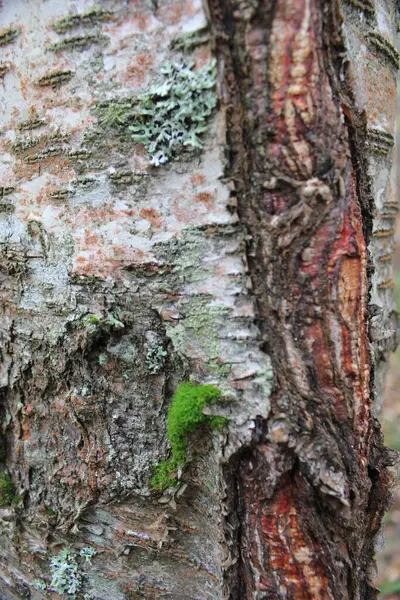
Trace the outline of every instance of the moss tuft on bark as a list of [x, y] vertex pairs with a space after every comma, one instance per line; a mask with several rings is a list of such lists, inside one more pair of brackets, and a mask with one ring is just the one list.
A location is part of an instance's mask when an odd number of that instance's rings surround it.
[[9, 506], [19, 498], [15, 496], [15, 490], [13, 482], [11, 476], [7, 473], [0, 473], [0, 507]]
[[213, 428], [221, 429], [227, 422], [227, 418], [214, 416], [210, 417], [202, 413], [206, 404], [215, 404], [221, 397], [221, 391], [214, 385], [196, 385], [189, 382], [183, 382], [178, 387], [174, 396], [168, 412], [168, 424], [167, 429], [172, 455], [171, 459], [163, 461], [156, 467], [156, 471], [151, 481], [151, 485], [157, 489], [164, 489], [178, 484], [175, 475], [179, 466], [183, 466], [187, 459], [188, 435], [197, 430], [200, 425], [206, 424]]

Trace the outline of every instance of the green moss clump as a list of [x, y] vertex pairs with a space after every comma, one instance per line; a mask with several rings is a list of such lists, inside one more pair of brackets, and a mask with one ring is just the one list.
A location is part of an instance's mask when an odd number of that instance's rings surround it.
[[44, 510], [47, 515], [52, 517], [57, 515], [57, 512], [52, 508], [48, 506], [45, 506]]
[[8, 506], [8, 505], [12, 504], [15, 499], [15, 491], [11, 476], [7, 473], [0, 473], [0, 507]]
[[222, 397], [219, 389], [212, 385], [195, 385], [189, 382], [179, 384], [168, 412], [168, 423], [167, 428], [168, 438], [170, 442], [172, 455], [171, 459], [163, 461], [156, 467], [156, 471], [151, 481], [151, 485], [157, 489], [164, 489], [178, 484], [175, 475], [179, 466], [183, 466], [187, 459], [188, 436], [204, 423], [213, 428], [221, 429], [227, 423], [227, 419], [223, 417], [209, 416], [203, 414], [203, 410], [206, 404], [214, 404]]
[[101, 320], [97, 315], [93, 314], [87, 314], [85, 318], [85, 322], [90, 325], [99, 325], [101, 322]]

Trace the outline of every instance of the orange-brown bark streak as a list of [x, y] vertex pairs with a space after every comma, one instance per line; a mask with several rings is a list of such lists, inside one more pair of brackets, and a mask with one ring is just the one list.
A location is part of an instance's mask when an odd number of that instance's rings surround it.
[[[265, 338], [274, 366], [276, 384], [269, 421], [263, 420], [263, 431], [252, 450], [241, 459], [238, 471], [241, 519], [242, 590], [248, 600], [279, 598], [320, 600], [349, 597], [346, 569], [332, 569], [327, 550], [337, 544], [328, 516], [330, 511], [346, 523], [351, 521], [352, 510], [368, 504], [369, 481], [367, 470], [370, 452], [370, 361], [367, 322], [368, 281], [367, 276], [367, 250], [346, 121], [341, 105], [338, 76], [331, 61], [339, 35], [332, 25], [332, 44], [326, 29], [326, 4], [320, 0], [265, 0], [247, 21], [235, 13], [231, 46], [235, 73], [242, 73], [244, 63], [249, 77], [247, 88], [239, 91], [248, 112], [241, 125], [250, 142], [245, 156], [254, 190], [254, 201], [239, 203], [240, 216], [249, 226], [258, 242], [254, 271], [255, 285], [265, 329]], [[316, 513], [319, 502], [326, 506], [326, 518]], [[247, 61], [235, 48], [244, 45]], [[324, 532], [312, 522], [319, 519]], [[240, 117], [232, 116], [233, 125]]]
[[[286, 262], [296, 277], [286, 297], [292, 312], [284, 324], [296, 325], [292, 314], [300, 316], [298, 307], [307, 295], [311, 307], [298, 338], [288, 334], [287, 357], [303, 394], [309, 386], [305, 370], [311, 362], [319, 389], [330, 395], [339, 419], [351, 419], [361, 458], [367, 458], [368, 452], [370, 366], [366, 326], [367, 280], [367, 251], [362, 229], [361, 213], [352, 169], [344, 120], [335, 103], [327, 71], [322, 59], [322, 39], [318, 14], [318, 3], [314, 0], [277, 3], [270, 41], [269, 76], [271, 88], [271, 122], [275, 124], [276, 132], [269, 151], [282, 170], [300, 188], [294, 205], [292, 196], [279, 190], [274, 193], [266, 192], [264, 200], [268, 212], [273, 214], [272, 222], [280, 215], [288, 217], [289, 225], [278, 237], [277, 244], [289, 257]], [[337, 179], [336, 190], [326, 179], [323, 169], [334, 171]], [[299, 260], [299, 240], [304, 248]], [[321, 158], [328, 164], [321, 166]]]

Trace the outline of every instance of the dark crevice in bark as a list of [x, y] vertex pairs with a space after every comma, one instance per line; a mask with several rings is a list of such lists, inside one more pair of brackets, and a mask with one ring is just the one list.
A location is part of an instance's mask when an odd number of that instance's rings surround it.
[[241, 529], [243, 507], [241, 505], [240, 483], [238, 475], [239, 466], [241, 462], [251, 455], [251, 448], [245, 448], [233, 456], [224, 470], [224, 477], [227, 488], [227, 507], [226, 528], [228, 541], [231, 548], [233, 559], [233, 563], [226, 570], [225, 575], [225, 579], [229, 592], [229, 600], [239, 600], [246, 597], [245, 583], [243, 575], [243, 564], [240, 554], [240, 549], [242, 546], [242, 527]]
[[[254, 436], [252, 446], [233, 458], [226, 472], [227, 486], [237, 498], [230, 505], [236, 530], [230, 535], [237, 561], [226, 575], [232, 594], [232, 599], [302, 598], [357, 599], [375, 596], [368, 575], [373, 561], [373, 532], [377, 530], [388, 501], [378, 501], [377, 491], [386, 498], [390, 495], [386, 469], [390, 462], [370, 413], [373, 379], [367, 327], [367, 309], [371, 271], [366, 246], [371, 234], [373, 205], [365, 153], [366, 135], [365, 115], [356, 110], [349, 80], [341, 77], [346, 68], [337, 3], [314, 0], [298, 2], [267, 1], [245, 4], [230, 0], [210, 0], [210, 12], [219, 67], [224, 76], [220, 92], [227, 111], [228, 139], [227, 174], [235, 183], [239, 218], [250, 234], [247, 257], [257, 303], [264, 350], [270, 355], [274, 370], [274, 389], [271, 399], [271, 414], [262, 416], [262, 435]], [[279, 588], [282, 575], [294, 568], [290, 577], [297, 582], [288, 595]], [[370, 479], [367, 467], [381, 461], [376, 482]], [[286, 533], [280, 529], [285, 518], [289, 522]]]

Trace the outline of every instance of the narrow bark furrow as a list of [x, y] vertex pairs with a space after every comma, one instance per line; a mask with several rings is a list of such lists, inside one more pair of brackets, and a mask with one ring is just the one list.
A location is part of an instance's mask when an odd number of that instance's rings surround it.
[[387, 499], [390, 494], [386, 467], [390, 460], [371, 414], [371, 361], [367, 310], [369, 294], [367, 237], [371, 229], [371, 192], [365, 166], [365, 122], [355, 109], [349, 77], [345, 78], [344, 45], [340, 29], [342, 16], [336, 2], [267, 0], [247, 4], [215, 0], [210, 3], [217, 53], [226, 80], [222, 94], [227, 104], [230, 153], [229, 175], [235, 182], [240, 218], [249, 230], [248, 261], [258, 302], [260, 326], [274, 369], [275, 384], [269, 419], [261, 419], [251, 447], [233, 460], [226, 476], [238, 493], [236, 508], [241, 525], [237, 534], [238, 567], [229, 572], [230, 585], [241, 590], [232, 596], [249, 600], [273, 598], [355, 599], [376, 597], [370, 576], [373, 559], [373, 537], [380, 523], [374, 499], [378, 493]]

